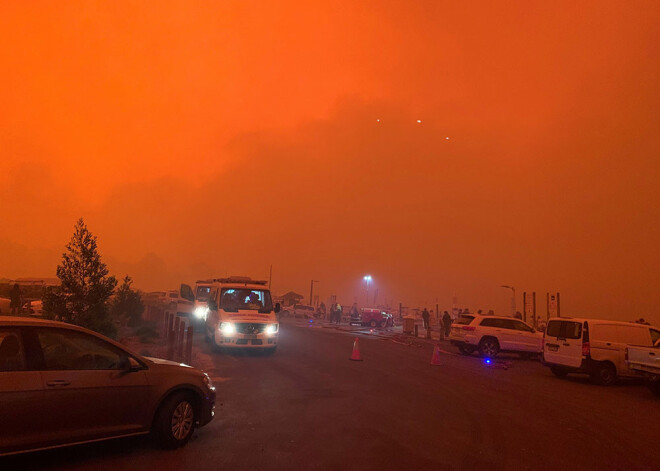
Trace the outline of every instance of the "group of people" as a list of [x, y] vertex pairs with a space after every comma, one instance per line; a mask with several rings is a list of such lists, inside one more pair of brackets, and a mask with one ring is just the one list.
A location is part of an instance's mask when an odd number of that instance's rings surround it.
[[330, 323], [333, 323], [340, 324], [343, 310], [341, 304], [337, 303], [333, 303], [330, 308], [330, 315], [329, 319]]
[[[445, 336], [448, 336], [450, 332], [453, 320], [451, 316], [448, 311], [444, 311], [443, 315], [441, 319], [441, 327], [444, 331]], [[430, 312], [425, 307], [422, 313], [423, 324], [425, 329], [430, 329]]]

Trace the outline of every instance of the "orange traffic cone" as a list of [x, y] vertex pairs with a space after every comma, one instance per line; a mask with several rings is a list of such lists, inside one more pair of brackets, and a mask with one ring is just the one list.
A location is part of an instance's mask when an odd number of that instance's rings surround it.
[[349, 359], [353, 361], [362, 361], [360, 354], [358, 340], [357, 336], [354, 341], [354, 344], [351, 357]]
[[440, 346], [436, 345], [433, 352], [431, 362], [430, 364], [433, 366], [439, 366], [441, 365], [440, 358], [440, 352], [439, 347]]

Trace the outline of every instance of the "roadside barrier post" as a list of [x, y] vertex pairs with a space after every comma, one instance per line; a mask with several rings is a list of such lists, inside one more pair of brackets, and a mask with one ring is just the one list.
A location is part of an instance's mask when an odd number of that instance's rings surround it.
[[173, 326], [174, 336], [175, 346], [178, 345], [179, 327], [181, 319], [179, 317], [172, 314], [173, 316]]
[[175, 339], [176, 335], [174, 329], [170, 329], [167, 341], [167, 359], [171, 361], [173, 360], [175, 347]]
[[426, 330], [426, 337], [427, 339], [431, 339], [431, 331], [430, 322], [429, 320], [428, 326]]
[[168, 311], [167, 313], [166, 311], [165, 333], [164, 338], [169, 341], [169, 338], [171, 334], [171, 332], [173, 328], [173, 319]]
[[183, 357], [183, 349], [185, 333], [185, 328], [186, 326], [184, 321], [181, 321], [179, 325], [179, 332], [177, 338], [178, 342], [177, 347], [176, 357], [177, 361], [182, 361]]
[[187, 329], [186, 336], [186, 345], [184, 363], [190, 365], [191, 363], [192, 356], [193, 334], [193, 326], [189, 325]]
[[416, 323], [415, 325], [414, 328], [414, 336], [417, 337], [418, 337], [418, 333], [419, 327]]

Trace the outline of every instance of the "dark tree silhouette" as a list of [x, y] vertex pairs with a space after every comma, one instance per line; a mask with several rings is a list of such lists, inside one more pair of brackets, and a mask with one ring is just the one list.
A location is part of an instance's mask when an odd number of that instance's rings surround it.
[[131, 289], [132, 279], [127, 275], [120, 286], [116, 291], [116, 295], [112, 301], [110, 310], [113, 318], [119, 320], [122, 325], [135, 326], [140, 323], [144, 309], [144, 304], [140, 292]]
[[49, 290], [44, 297], [44, 315], [49, 318], [60, 320], [82, 326], [106, 335], [112, 336], [116, 335], [116, 329], [111, 319], [108, 307], [108, 299], [112, 294], [117, 282], [113, 276], [108, 276], [108, 270], [106, 266], [101, 260], [97, 247], [96, 237], [91, 234], [81, 217], [76, 224], [74, 234], [66, 247], [67, 251], [62, 255], [62, 262], [57, 268], [57, 276], [61, 281], [61, 287]]

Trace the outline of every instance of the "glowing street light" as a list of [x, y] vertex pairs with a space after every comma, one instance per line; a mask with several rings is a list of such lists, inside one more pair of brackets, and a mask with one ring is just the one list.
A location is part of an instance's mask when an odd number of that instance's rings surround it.
[[369, 304], [369, 285], [372, 280], [372, 279], [371, 275], [365, 275], [363, 278], [366, 284], [366, 306], [370, 305]]

